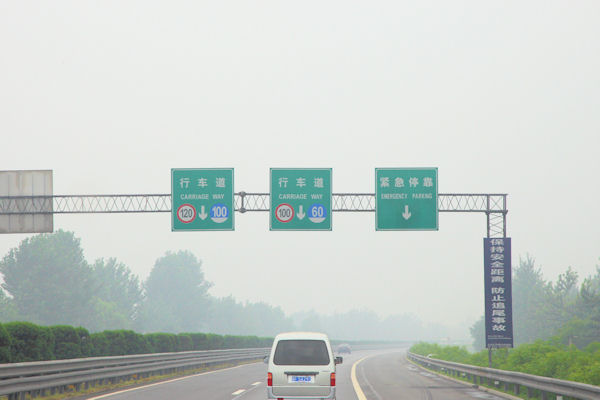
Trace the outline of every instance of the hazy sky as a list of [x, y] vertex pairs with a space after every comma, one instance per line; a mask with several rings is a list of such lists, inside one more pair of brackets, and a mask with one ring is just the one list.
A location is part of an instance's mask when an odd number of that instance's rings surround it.
[[[270, 167], [333, 167], [333, 192], [373, 192], [375, 167], [439, 167], [439, 193], [509, 193], [508, 235], [513, 238], [513, 264], [529, 252], [552, 281], [570, 265], [583, 277], [594, 273], [600, 257], [600, 158], [600, 1], [282, 2], [28, 1], [0, 1], [0, 170], [54, 169], [54, 194], [109, 194], [170, 193], [170, 168], [235, 167], [235, 191], [268, 192]], [[484, 214], [441, 213], [438, 232], [375, 232], [374, 213], [334, 213], [332, 232], [269, 232], [268, 213], [236, 214], [236, 232], [171, 233], [170, 214], [55, 216], [55, 229], [73, 230], [81, 239], [88, 261], [113, 255], [145, 279], [156, 259], [168, 250], [189, 249], [202, 259], [207, 279], [215, 283], [211, 293], [282, 306], [287, 313], [313, 309], [325, 313], [364, 307], [384, 316], [395, 313], [414, 313], [424, 320], [468, 326], [483, 314], [483, 245], [486, 223]], [[27, 235], [0, 235], [1, 256]]]

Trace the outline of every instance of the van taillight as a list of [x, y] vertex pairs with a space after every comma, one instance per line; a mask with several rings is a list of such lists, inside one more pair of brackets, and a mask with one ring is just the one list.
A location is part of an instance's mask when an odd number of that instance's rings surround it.
[[267, 380], [267, 384], [268, 386], [272, 386], [273, 382], [272, 375], [272, 373], [268, 372]]
[[335, 373], [331, 373], [330, 378], [330, 386], [336, 386], [336, 375]]

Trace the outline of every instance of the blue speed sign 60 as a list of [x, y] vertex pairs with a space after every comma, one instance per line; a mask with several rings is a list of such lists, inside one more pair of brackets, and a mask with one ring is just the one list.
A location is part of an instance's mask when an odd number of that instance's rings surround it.
[[308, 214], [309, 219], [314, 223], [320, 223], [324, 221], [326, 219], [327, 215], [327, 210], [324, 205], [316, 203], [317, 204], [313, 204], [309, 207]]

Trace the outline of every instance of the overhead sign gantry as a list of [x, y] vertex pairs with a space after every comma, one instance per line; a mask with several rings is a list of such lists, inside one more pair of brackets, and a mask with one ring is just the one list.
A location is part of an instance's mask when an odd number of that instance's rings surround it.
[[468, 212], [485, 213], [487, 222], [487, 237], [484, 243], [485, 262], [486, 332], [488, 348], [512, 346], [512, 324], [510, 286], [511, 263], [510, 240], [506, 235], [507, 194], [489, 193], [454, 193], [438, 194], [437, 168], [378, 168], [375, 173], [376, 183], [375, 193], [331, 193], [331, 169], [271, 169], [271, 193], [234, 193], [233, 169], [172, 169], [172, 194], [94, 195], [25, 195], [0, 192], [0, 218], [61, 214], [104, 213], [148, 213], [157, 212], [172, 213], [172, 230], [234, 230], [234, 212], [269, 212], [271, 230], [331, 230], [331, 212], [376, 212], [376, 230], [438, 230], [438, 212]]

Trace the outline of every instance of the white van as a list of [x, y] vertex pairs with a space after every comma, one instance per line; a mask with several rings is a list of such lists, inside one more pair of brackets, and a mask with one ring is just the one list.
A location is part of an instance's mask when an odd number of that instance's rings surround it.
[[278, 334], [274, 340], [270, 355], [268, 357], [267, 384], [267, 393], [268, 399], [335, 399], [336, 391], [336, 364], [343, 362], [341, 357], [334, 358], [328, 336], [322, 333], [304, 332], [292, 332]]

